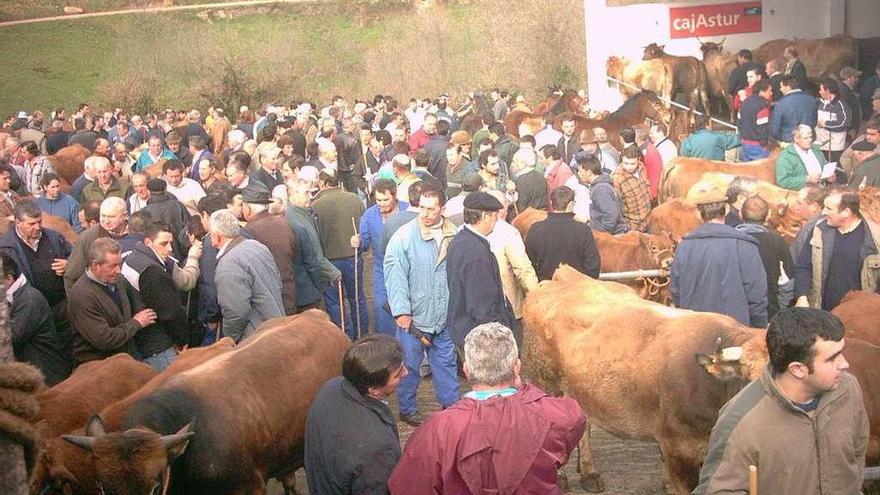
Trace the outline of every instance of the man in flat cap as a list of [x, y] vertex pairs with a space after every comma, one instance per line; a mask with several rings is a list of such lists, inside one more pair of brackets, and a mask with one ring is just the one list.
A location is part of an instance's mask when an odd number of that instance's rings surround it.
[[166, 181], [162, 179], [152, 179], [147, 182], [147, 187], [150, 192], [150, 196], [143, 210], [147, 212], [153, 220], [167, 223], [174, 234], [172, 244], [174, 257], [178, 260], [183, 259], [187, 253], [189, 246], [185, 244], [178, 234], [185, 229], [190, 215], [185, 206], [172, 194], [167, 191]]
[[853, 144], [851, 148], [857, 165], [849, 183], [850, 188], [860, 189], [864, 187], [880, 187], [880, 156], [876, 151], [876, 145], [872, 142], [867, 140], [863, 140]]
[[767, 281], [758, 246], [758, 241], [753, 237], [724, 224], [728, 206], [726, 192], [713, 184], [701, 182], [693, 186], [687, 196], [687, 200], [696, 204], [704, 223], [685, 236], [677, 248], [671, 269], [671, 293], [675, 305], [680, 308], [725, 314], [745, 325], [761, 328], [767, 326]]
[[457, 346], [462, 346], [466, 336], [476, 326], [484, 323], [497, 322], [507, 326], [513, 330], [517, 340], [521, 342], [521, 333], [515, 328], [516, 322], [511, 307], [504, 294], [497, 260], [491, 251], [487, 237], [494, 229], [499, 211], [504, 207], [498, 200], [488, 193], [479, 191], [469, 194], [464, 200], [463, 218], [465, 225], [450, 243], [446, 266], [449, 295], [448, 324], [453, 341]]

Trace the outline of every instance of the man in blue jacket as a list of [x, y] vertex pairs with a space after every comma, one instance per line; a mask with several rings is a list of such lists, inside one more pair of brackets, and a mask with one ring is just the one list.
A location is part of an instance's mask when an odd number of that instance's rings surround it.
[[792, 133], [798, 125], [804, 124], [810, 127], [816, 127], [818, 114], [818, 100], [811, 95], [802, 91], [800, 83], [795, 76], [787, 76], [780, 81], [780, 88], [784, 96], [777, 102], [771, 115], [770, 128], [772, 138], [782, 143], [792, 143]]
[[753, 237], [724, 224], [728, 206], [725, 192], [714, 185], [698, 183], [689, 193], [687, 199], [697, 205], [704, 224], [685, 236], [677, 248], [671, 269], [671, 294], [676, 307], [698, 311], [721, 313], [732, 317], [744, 325], [761, 328], [767, 325], [767, 279], [758, 247], [758, 241]]

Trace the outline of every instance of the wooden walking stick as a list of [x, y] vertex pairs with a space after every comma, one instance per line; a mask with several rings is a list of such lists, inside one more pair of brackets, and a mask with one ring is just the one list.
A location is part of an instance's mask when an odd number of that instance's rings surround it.
[[[359, 292], [358, 268], [359, 248], [355, 248], [354, 259], [354, 280], [355, 298], [356, 314], [357, 336], [358, 340], [361, 336], [361, 320], [360, 315]], [[350, 217], [355, 235], [358, 235], [358, 232], [354, 217]]]
[[343, 297], [342, 278], [341, 276], [337, 282], [338, 293], [339, 311], [340, 322], [342, 329], [343, 333], [345, 333], [344, 303]]
[[758, 482], [757, 467], [754, 465], [749, 465], [749, 495], [758, 495]]

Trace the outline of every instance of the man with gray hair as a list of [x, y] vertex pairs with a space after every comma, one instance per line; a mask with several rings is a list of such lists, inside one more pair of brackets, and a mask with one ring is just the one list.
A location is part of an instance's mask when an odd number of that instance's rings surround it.
[[530, 207], [541, 210], [547, 210], [547, 181], [542, 174], [535, 169], [536, 156], [533, 151], [526, 149], [521, 149], [513, 155], [511, 163], [511, 171], [515, 188], [514, 196], [515, 214], [521, 212]]
[[493, 322], [476, 326], [464, 340], [464, 371], [472, 385], [472, 390], [454, 405], [432, 416], [410, 436], [402, 457], [391, 476], [388, 485], [391, 494], [414, 493], [495, 493], [504, 487], [504, 493], [560, 493], [557, 483], [557, 469], [564, 465], [585, 430], [585, 416], [578, 403], [569, 397], [552, 397], [532, 384], [524, 384], [520, 375], [521, 369], [517, 346], [510, 329], [499, 323]]
[[812, 127], [801, 123], [792, 130], [793, 143], [782, 150], [778, 155], [775, 168], [777, 186], [792, 190], [799, 190], [807, 184], [818, 184], [822, 179], [823, 166], [828, 162], [818, 146], [814, 142], [814, 135]]
[[241, 238], [238, 220], [231, 211], [224, 209], [213, 212], [210, 218], [210, 234], [212, 246], [218, 250], [215, 283], [217, 290], [217, 299], [223, 314], [222, 327], [223, 334], [232, 338], [237, 342], [254, 333], [257, 327], [266, 320], [285, 315], [281, 294], [282, 290], [281, 278], [276, 264], [268, 248], [257, 241]]

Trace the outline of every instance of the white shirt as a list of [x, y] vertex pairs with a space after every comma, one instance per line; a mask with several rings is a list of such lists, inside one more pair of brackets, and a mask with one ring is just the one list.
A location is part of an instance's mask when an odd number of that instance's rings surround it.
[[547, 145], [557, 145], [559, 141], [564, 135], [560, 132], [556, 130], [549, 124], [543, 129], [534, 135], [536, 143], [535, 148], [539, 153], [543, 147]]
[[567, 179], [564, 185], [573, 190], [574, 194], [574, 208], [573, 212], [576, 218], [581, 219], [585, 219], [589, 221], [590, 217], [590, 210], [591, 200], [589, 188], [580, 183], [576, 175], [574, 175]]
[[167, 182], [166, 191], [175, 196], [187, 209], [190, 215], [198, 215], [198, 210], [195, 206], [201, 198], [207, 196], [200, 184], [189, 178], [184, 177], [181, 182], [180, 186], [176, 187]]
[[794, 148], [805, 167], [808, 176], [814, 174], [821, 175], [822, 167], [817, 158], [811, 149], [803, 150], [800, 146], [793, 144]]
[[663, 165], [664, 169], [671, 160], [678, 156], [678, 152], [674, 142], [665, 137], [664, 139], [654, 145], [660, 155]]
[[128, 201], [129, 203], [129, 214], [132, 214], [143, 209], [147, 205], [147, 200], [139, 198], [136, 193], [131, 195]]

